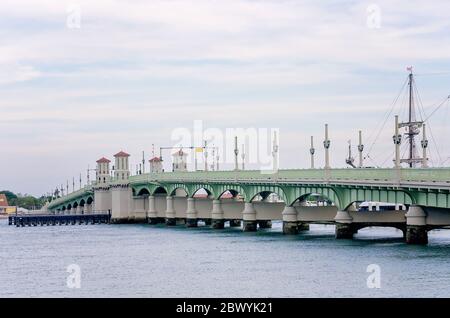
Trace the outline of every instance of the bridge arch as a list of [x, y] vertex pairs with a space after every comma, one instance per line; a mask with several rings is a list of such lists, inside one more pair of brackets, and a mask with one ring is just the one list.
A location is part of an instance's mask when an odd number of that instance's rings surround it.
[[291, 206], [300, 199], [302, 199], [311, 194], [319, 195], [326, 198], [335, 204], [339, 208], [341, 208], [343, 204], [342, 203], [341, 194], [332, 187], [319, 185], [304, 185], [306, 186], [298, 185], [300, 186], [283, 187], [284, 190], [288, 199], [286, 202], [286, 206]]
[[173, 196], [177, 195], [176, 194], [176, 191], [180, 189], [184, 190], [185, 193], [187, 197], [190, 197], [190, 191], [186, 184], [179, 183], [177, 184], [172, 184], [168, 186], [167, 190], [168, 195]]
[[379, 202], [384, 202], [388, 203], [409, 205], [416, 204], [416, 198], [409, 191], [402, 189], [387, 189], [365, 188], [355, 188], [353, 189], [346, 189], [346, 195], [345, 193], [346, 200], [344, 200], [345, 205], [342, 206], [346, 209], [349, 208], [353, 203], [358, 202], [370, 201]]
[[278, 198], [283, 201], [286, 202], [288, 201], [287, 198], [285, 191], [280, 187], [276, 186], [272, 186], [268, 185], [270, 186], [253, 186], [249, 187], [248, 191], [248, 195], [246, 198], [246, 202], [251, 202], [259, 195], [260, 195], [264, 198], [273, 193], [277, 194]]
[[[393, 223], [391, 224], [385, 224], [381, 226], [377, 226], [378, 230], [380, 228], [386, 228], [397, 229], [401, 231], [403, 235], [403, 237], [406, 237], [406, 224], [399, 223], [397, 224]], [[362, 229], [369, 228], [373, 227], [372, 226], [371, 224], [365, 224], [353, 223], [352, 225], [354, 229], [354, 230], [358, 231]]]
[[230, 196], [230, 195], [234, 198], [239, 195], [239, 191], [232, 189], [228, 189], [230, 190], [226, 190], [219, 194], [217, 199], [220, 199], [224, 197], [225, 196]]
[[310, 201], [315, 201], [319, 204], [320, 202], [327, 203], [327, 205], [336, 205], [336, 202], [332, 201], [334, 200], [322, 194], [316, 193], [307, 193], [297, 198], [293, 201], [291, 205], [296, 205], [294, 204], [303, 202], [308, 201], [306, 200], [310, 199]]
[[216, 198], [215, 193], [215, 192], [213, 188], [209, 186], [205, 185], [200, 185], [202, 186], [194, 186], [191, 191], [192, 192], [191, 197], [195, 197], [194, 196], [199, 193], [198, 192], [202, 191], [202, 190], [206, 192], [208, 197]]
[[86, 203], [85, 199], [81, 199], [79, 205], [83, 207], [84, 207], [84, 206]]
[[89, 196], [86, 201], [87, 204], [89, 205], [93, 203], [94, 199], [90, 196]]
[[160, 186], [155, 186], [152, 192], [151, 191], [152, 195], [160, 195], [165, 194], [166, 196], [168, 192], [167, 190], [164, 186], [158, 185]]
[[140, 189], [138, 190], [140, 191], [136, 190], [136, 195], [139, 196], [149, 196], [150, 194], [150, 190], [148, 188], [144, 187]]
[[235, 184], [222, 184], [218, 185], [215, 185], [214, 187], [217, 199], [223, 198], [224, 194], [228, 192], [229, 192], [235, 197], [240, 194], [243, 198], [247, 198], [247, 193], [246, 189], [242, 186]]

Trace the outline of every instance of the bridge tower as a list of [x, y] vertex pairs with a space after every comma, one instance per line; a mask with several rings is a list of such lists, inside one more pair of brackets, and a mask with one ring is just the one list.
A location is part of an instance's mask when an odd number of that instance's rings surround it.
[[187, 155], [181, 148], [180, 150], [176, 152], [172, 155], [173, 157], [173, 172], [183, 171], [187, 171]]
[[114, 155], [115, 159], [115, 166], [114, 177], [116, 181], [128, 180], [129, 176], [130, 176], [129, 165], [129, 154], [122, 151], [120, 151], [120, 152]]
[[163, 172], [163, 170], [162, 161], [160, 157], [156, 157], [156, 156], [149, 160], [150, 166], [150, 173], [159, 173]]
[[109, 184], [111, 180], [110, 171], [110, 160], [104, 157], [97, 160], [96, 175], [96, 181], [94, 187], [94, 201], [92, 209], [88, 209], [86, 203], [84, 209], [82, 213], [87, 214], [90, 212], [97, 213], [105, 213], [111, 210], [111, 195], [109, 191]]
[[96, 161], [97, 165], [96, 172], [96, 180], [97, 184], [105, 184], [109, 182], [110, 180], [110, 170], [109, 165], [111, 161], [108, 159], [104, 157], [103, 157]]
[[123, 151], [121, 151], [114, 155], [115, 159], [114, 182], [110, 186], [111, 200], [112, 204], [111, 211], [111, 221], [114, 223], [123, 223], [135, 220], [136, 216], [133, 214], [132, 197], [132, 191], [129, 185], [129, 178], [130, 174], [129, 167], [129, 154]]

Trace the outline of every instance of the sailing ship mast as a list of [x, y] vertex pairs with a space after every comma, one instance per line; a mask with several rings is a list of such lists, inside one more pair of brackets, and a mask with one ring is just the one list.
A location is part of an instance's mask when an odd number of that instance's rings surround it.
[[401, 163], [407, 163], [410, 168], [415, 167], [417, 163], [423, 163], [424, 159], [418, 157], [415, 138], [420, 132], [420, 128], [423, 127], [423, 121], [417, 121], [416, 119], [413, 88], [414, 82], [414, 78], [413, 74], [412, 67], [408, 67], [407, 70], [410, 71], [408, 83], [409, 90], [408, 121], [399, 124], [399, 128], [406, 127], [408, 131], [405, 133], [408, 143], [408, 157], [400, 160]]

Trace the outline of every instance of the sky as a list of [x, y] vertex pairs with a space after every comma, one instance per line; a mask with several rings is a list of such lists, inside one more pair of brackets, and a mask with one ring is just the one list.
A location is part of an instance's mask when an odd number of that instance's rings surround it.
[[[95, 168], [95, 161], [103, 156], [111, 159], [120, 149], [130, 153], [132, 170], [141, 159], [143, 150], [147, 161], [152, 156], [152, 147], [177, 145], [174, 135], [181, 130], [193, 131], [194, 121], [201, 121], [203, 127], [223, 132], [232, 128], [255, 129], [279, 132], [279, 168], [308, 168], [310, 164], [309, 150], [310, 136], [315, 136], [317, 168], [324, 165], [324, 124], [329, 123], [331, 146], [331, 167], [344, 167], [350, 138], [355, 156], [358, 130], [363, 130], [365, 165], [392, 167], [394, 114], [405, 116], [404, 96], [392, 106], [408, 74], [405, 68], [412, 64], [425, 118], [450, 94], [450, 1], [384, 1], [196, 0], [154, 0], [144, 1], [94, 0], [84, 1], [44, 0], [1, 0], [0, 5], [0, 189], [37, 195], [44, 194], [82, 174], [82, 183], [86, 183], [86, 168]], [[448, 144], [448, 101], [427, 120], [430, 129], [430, 165], [450, 165], [450, 148]], [[170, 153], [164, 153], [165, 169], [170, 169]], [[232, 162], [223, 162], [220, 169], [232, 169]], [[247, 168], [259, 168], [257, 161], [248, 163]]]

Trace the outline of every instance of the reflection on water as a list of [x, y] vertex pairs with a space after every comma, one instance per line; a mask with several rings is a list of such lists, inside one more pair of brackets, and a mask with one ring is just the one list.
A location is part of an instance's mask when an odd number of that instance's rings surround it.
[[[281, 232], [281, 223], [274, 222], [273, 228], [252, 233], [244, 233], [238, 228], [227, 228], [223, 230], [214, 230], [204, 227], [189, 229], [182, 227], [167, 228], [163, 226], [135, 225], [98, 225], [26, 227], [18, 229], [0, 219], [0, 235], [2, 239], [0, 258], [3, 269], [0, 273], [0, 297], [207, 297], [449, 297], [450, 293], [450, 230], [436, 230], [429, 233], [429, 246], [410, 246], [403, 243], [401, 231], [388, 228], [369, 228], [360, 230], [353, 240], [334, 240], [334, 226], [311, 225], [311, 230], [295, 236], [284, 236]], [[366, 282], [369, 275], [366, 271], [368, 264], [378, 264], [381, 269], [381, 289], [368, 289]], [[81, 269], [81, 289], [71, 289], [66, 286], [69, 264], [78, 264]]]

